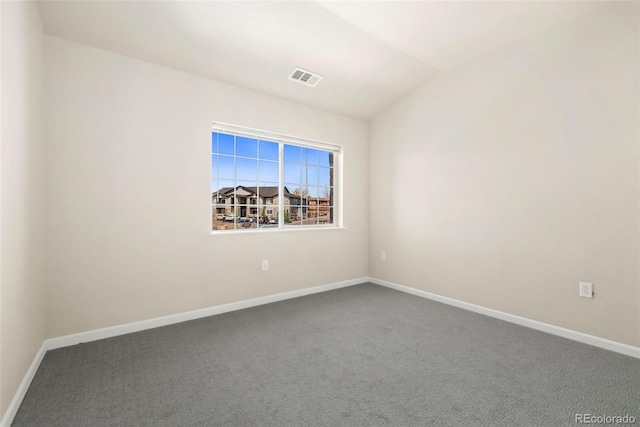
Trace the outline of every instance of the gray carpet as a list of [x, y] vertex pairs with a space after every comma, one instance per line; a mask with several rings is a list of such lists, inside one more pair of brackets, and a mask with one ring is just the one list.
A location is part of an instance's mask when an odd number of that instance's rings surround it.
[[575, 414], [633, 415], [640, 425], [640, 360], [635, 359], [374, 285], [365, 284], [47, 352], [12, 425], [16, 427], [169, 426], [415, 426], [438, 425], [463, 426], [546, 426], [575, 425]]

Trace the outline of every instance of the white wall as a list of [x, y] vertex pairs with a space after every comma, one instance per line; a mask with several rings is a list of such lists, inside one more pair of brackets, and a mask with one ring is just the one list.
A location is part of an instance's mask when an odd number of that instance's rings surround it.
[[[638, 3], [613, 3], [553, 27], [431, 81], [375, 119], [371, 125], [370, 178], [370, 275], [381, 279], [636, 346], [640, 345], [639, 216], [639, 64]], [[596, 296], [592, 301], [578, 297], [578, 281], [594, 282]], [[381, 250], [387, 251], [387, 261], [380, 261]]]
[[44, 201], [44, 148], [41, 119], [43, 35], [37, 4], [33, 2], [1, 2], [1, 59], [2, 65], [1, 84], [0, 207], [0, 233], [2, 237], [0, 245], [0, 419], [5, 412], [19, 385], [45, 338], [44, 239], [44, 219], [46, 212]]
[[[48, 149], [47, 234], [48, 241], [47, 282], [49, 296], [47, 306], [48, 337], [53, 337], [359, 277], [367, 276], [367, 124], [133, 59], [46, 36], [46, 94]], [[210, 235], [210, 135], [213, 120], [343, 145], [344, 149], [344, 202], [346, 230], [336, 230]], [[270, 272], [261, 272], [262, 259], [270, 259]]]

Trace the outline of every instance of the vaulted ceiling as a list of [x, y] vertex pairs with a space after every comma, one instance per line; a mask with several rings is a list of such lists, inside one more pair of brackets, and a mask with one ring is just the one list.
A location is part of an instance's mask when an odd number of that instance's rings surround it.
[[[278, 1], [40, 1], [39, 5], [45, 32], [54, 36], [275, 96], [347, 116], [368, 120], [436, 74], [458, 66], [602, 4], [590, 1], [342, 1], [334, 2]], [[324, 76], [315, 88], [309, 87], [287, 79], [296, 65]]]

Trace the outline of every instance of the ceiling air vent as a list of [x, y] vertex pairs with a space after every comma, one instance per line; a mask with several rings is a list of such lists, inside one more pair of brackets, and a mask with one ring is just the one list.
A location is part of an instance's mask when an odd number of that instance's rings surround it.
[[304, 84], [308, 86], [315, 87], [318, 82], [323, 78], [321, 75], [308, 71], [298, 67], [296, 67], [293, 71], [289, 77], [289, 79]]

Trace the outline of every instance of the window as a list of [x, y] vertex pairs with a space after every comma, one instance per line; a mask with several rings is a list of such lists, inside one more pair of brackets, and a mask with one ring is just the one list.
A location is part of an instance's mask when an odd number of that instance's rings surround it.
[[335, 146], [223, 125], [215, 124], [212, 133], [212, 231], [288, 228], [333, 227], [337, 225], [338, 207], [336, 201], [337, 163], [339, 148]]

